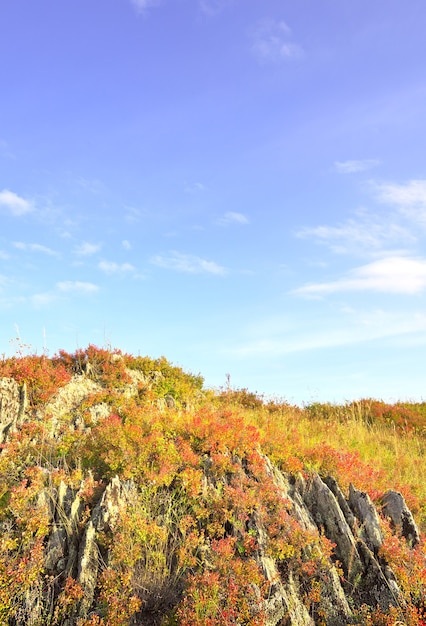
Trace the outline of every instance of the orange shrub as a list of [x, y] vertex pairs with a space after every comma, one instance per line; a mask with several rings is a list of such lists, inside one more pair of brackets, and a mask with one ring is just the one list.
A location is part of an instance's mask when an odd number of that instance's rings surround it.
[[259, 567], [252, 558], [241, 558], [236, 552], [236, 538], [228, 537], [223, 539], [212, 542], [211, 559], [211, 569], [190, 576], [188, 580], [184, 598], [176, 611], [177, 623], [181, 626], [231, 626], [237, 623], [246, 626], [263, 626], [266, 622], [265, 614], [263, 608], [263, 597], [267, 594], [268, 585]]
[[57, 361], [49, 359], [45, 356], [30, 355], [28, 356], [7, 358], [0, 361], [0, 377], [8, 377], [12, 378], [21, 384], [26, 382], [29, 405], [35, 407], [48, 401], [53, 394], [70, 380], [70, 375], [63, 364]]

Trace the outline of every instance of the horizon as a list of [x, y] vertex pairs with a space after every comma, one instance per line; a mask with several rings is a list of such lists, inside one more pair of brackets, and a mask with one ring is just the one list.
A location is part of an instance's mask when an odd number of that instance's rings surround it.
[[4, 95], [0, 104], [0, 354], [13, 355], [18, 338], [35, 353], [69, 351], [92, 344], [157, 358], [163, 355], [172, 363], [204, 377], [206, 387], [223, 387], [229, 374], [231, 385], [300, 405], [315, 402], [340, 403], [370, 397], [390, 402], [423, 400], [426, 329], [426, 174], [424, 148], [426, 141], [424, 60], [426, 7], [421, 0], [342, 4], [330, 0], [290, 2], [275, 0], [110, 0], [77, 0], [68, 5], [46, 0], [21, 7], [19, 2], [4, 2], [0, 77]]

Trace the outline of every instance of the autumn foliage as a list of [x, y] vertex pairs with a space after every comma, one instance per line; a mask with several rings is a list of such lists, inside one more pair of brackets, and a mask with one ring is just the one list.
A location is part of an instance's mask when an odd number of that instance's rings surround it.
[[[75, 566], [60, 574], [50, 571], [45, 562], [46, 549], [52, 527], [51, 504], [61, 483], [66, 483], [81, 502], [79, 524], [73, 531], [80, 536], [107, 483], [116, 475], [129, 486], [129, 501], [115, 522], [114, 531], [107, 528], [99, 535], [101, 570], [91, 610], [76, 626], [128, 626], [135, 617], [168, 626], [262, 626], [265, 622], [265, 602], [272, 586], [259, 564], [260, 541], [257, 527], [269, 530], [262, 550], [279, 564], [280, 574], [296, 576], [306, 605], [319, 624], [323, 623], [318, 606], [325, 587], [334, 546], [318, 533], [304, 531], [290, 514], [288, 504], [273, 480], [267, 458], [277, 467], [293, 475], [314, 472], [335, 477], [344, 491], [351, 483], [368, 492], [379, 507], [381, 495], [390, 488], [401, 490], [423, 529], [426, 506], [425, 473], [418, 466], [416, 474], [409, 470], [408, 450], [425, 450], [425, 406], [390, 405], [370, 400], [339, 406], [317, 404], [301, 408], [282, 402], [269, 402], [246, 390], [204, 390], [202, 376], [186, 373], [163, 358], [136, 357], [91, 345], [70, 355], [63, 351], [51, 359], [46, 356], [18, 356], [0, 361], [0, 377], [9, 377], [26, 386], [28, 397], [26, 420], [2, 445], [0, 460], [0, 624], [17, 626], [30, 622], [35, 603], [42, 607], [38, 625], [62, 626], [76, 615], [84, 594]], [[392, 566], [404, 596], [404, 607], [384, 612], [375, 607], [361, 607], [354, 612], [356, 623], [374, 626], [402, 623], [421, 626], [426, 605], [426, 560], [423, 542], [413, 549], [382, 520], [385, 537], [381, 555]], [[84, 376], [98, 383], [100, 391], [82, 401], [76, 415], [65, 416], [53, 429], [50, 415], [36, 412], [74, 376]], [[93, 407], [108, 406], [107, 414], [94, 419]], [[132, 395], [126, 395], [126, 385], [135, 386]], [[172, 397], [173, 407], [158, 401]]]

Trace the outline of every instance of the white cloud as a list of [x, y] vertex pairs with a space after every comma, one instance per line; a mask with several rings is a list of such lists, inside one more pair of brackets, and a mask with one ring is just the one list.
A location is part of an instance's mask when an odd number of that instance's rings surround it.
[[45, 246], [35, 243], [30, 244], [22, 242], [14, 242], [13, 246], [20, 250], [34, 252], [38, 252], [52, 256], [58, 256], [57, 252]]
[[254, 33], [253, 38], [252, 50], [260, 62], [277, 62], [303, 56], [303, 50], [301, 46], [291, 41], [291, 30], [284, 21], [263, 20], [258, 26]]
[[233, 223], [242, 224], [247, 224], [249, 223], [249, 219], [243, 214], [238, 212], [226, 212], [223, 217], [218, 220], [218, 223], [225, 225]]
[[395, 207], [399, 215], [410, 221], [412, 226], [421, 227], [423, 231], [426, 226], [426, 179], [413, 179], [404, 184], [384, 183], [378, 183], [372, 182], [371, 186], [378, 200], [386, 204]]
[[10, 257], [10, 255], [2, 250], [0, 250], [0, 259], [3, 260], [8, 260]]
[[419, 206], [426, 207], [426, 180], [419, 179], [421, 180], [412, 180], [405, 184], [401, 185], [386, 183], [376, 185], [379, 195], [379, 197], [382, 201], [399, 206]]
[[160, 0], [131, 0], [131, 2], [136, 9], [139, 13], [145, 13], [147, 9], [149, 9], [159, 5], [160, 4]]
[[384, 258], [351, 270], [346, 276], [334, 281], [306, 285], [293, 291], [296, 294], [311, 296], [320, 296], [326, 294], [347, 291], [372, 291], [397, 294], [413, 294], [423, 292], [426, 288], [426, 259], [421, 259], [395, 256]]
[[203, 273], [207, 273], [217, 275], [223, 275], [227, 273], [227, 270], [223, 267], [212, 261], [209, 261], [196, 256], [184, 254], [174, 251], [173, 251], [167, 256], [158, 255], [151, 258], [151, 263], [160, 267], [186, 273], [198, 274]]
[[132, 249], [131, 243], [127, 240], [123, 240], [122, 242], [122, 246], [125, 250], [129, 250]]
[[340, 173], [347, 174], [365, 171], [373, 168], [379, 165], [380, 161], [376, 159], [367, 159], [363, 160], [358, 160], [336, 161], [334, 164], [336, 170]]
[[101, 245], [99, 244], [94, 244], [86, 242], [82, 242], [81, 244], [77, 245], [74, 249], [74, 253], [78, 255], [79, 256], [88, 256], [92, 255], [96, 253], [101, 250]]
[[108, 274], [121, 273], [129, 272], [133, 272], [137, 269], [132, 265], [127, 263], [120, 264], [113, 262], [102, 261], [98, 265], [99, 269], [103, 271]]
[[89, 282], [71, 281], [63, 281], [55, 284], [59, 290], [59, 291], [67, 293], [86, 294], [97, 292], [100, 288], [94, 284]]
[[356, 218], [350, 218], [336, 226], [329, 226], [323, 225], [310, 228], [304, 228], [297, 232], [296, 236], [300, 238], [314, 238], [319, 243], [327, 245], [334, 253], [343, 254], [352, 254], [358, 252], [365, 254], [375, 254], [379, 251], [383, 253], [383, 248], [396, 244], [401, 247], [401, 243], [412, 244], [418, 239], [409, 229], [399, 224], [393, 219], [387, 215], [370, 214], [365, 211], [358, 211]]
[[373, 184], [379, 200], [386, 203], [397, 207], [400, 213], [425, 225], [426, 223], [426, 180], [421, 179], [417, 180], [413, 180], [401, 185], [389, 183]]
[[35, 210], [31, 202], [18, 195], [10, 190], [5, 189], [0, 192], [0, 208], [4, 208], [11, 214], [15, 216], [20, 216]]

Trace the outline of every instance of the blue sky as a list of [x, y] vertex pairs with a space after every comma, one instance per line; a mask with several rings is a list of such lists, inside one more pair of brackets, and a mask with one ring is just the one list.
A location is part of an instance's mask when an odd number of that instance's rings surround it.
[[208, 386], [221, 386], [229, 373], [232, 385], [302, 403], [317, 401], [339, 402], [364, 397], [422, 400], [425, 396], [426, 307], [426, 49], [424, 0], [350, 0], [72, 0], [4, 0], [1, 7], [0, 70], [0, 352], [14, 354], [16, 335], [35, 352], [73, 351], [88, 344], [109, 345], [137, 355], [165, 356], [174, 363], [204, 376]]

